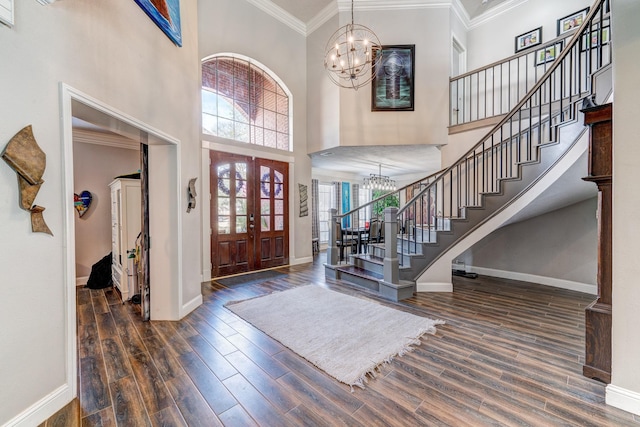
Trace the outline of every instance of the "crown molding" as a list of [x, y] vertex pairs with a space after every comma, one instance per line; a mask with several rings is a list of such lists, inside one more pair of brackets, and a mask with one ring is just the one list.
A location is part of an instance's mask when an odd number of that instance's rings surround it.
[[136, 150], [140, 150], [140, 144], [132, 139], [126, 138], [119, 135], [109, 133], [92, 131], [79, 128], [73, 128], [73, 141], [75, 142], [106, 146], [117, 148]]
[[[509, 0], [489, 10], [476, 18], [471, 19], [468, 13], [459, 0], [358, 0], [354, 5], [354, 10], [367, 11], [414, 10], [436, 8], [450, 8], [460, 20], [467, 30], [478, 27], [515, 8], [530, 0]], [[269, 0], [245, 0], [302, 35], [306, 37], [312, 33], [340, 12], [351, 12], [351, 0], [337, 0], [331, 3], [306, 23], [303, 22]], [[52, 2], [57, 0], [36, 0], [40, 2]]]
[[[358, 2], [354, 3], [354, 10], [365, 11], [377, 11], [400, 10], [410, 10], [432, 8], [441, 8], [450, 7], [452, 2], [451, 0], [358, 0]], [[351, 11], [351, 0], [337, 0], [338, 8], [339, 12]]]
[[491, 9], [475, 18], [471, 19], [470, 25], [468, 27], [469, 30], [473, 29], [480, 26], [517, 7], [529, 1], [527, 0], [509, 0]]
[[245, 0], [249, 3], [257, 7], [266, 13], [285, 24], [302, 35], [307, 37], [307, 25], [280, 7], [268, 0]]
[[309, 35], [319, 28], [333, 17], [339, 12], [337, 3], [332, 2], [321, 11], [306, 24], [306, 32], [307, 36]]

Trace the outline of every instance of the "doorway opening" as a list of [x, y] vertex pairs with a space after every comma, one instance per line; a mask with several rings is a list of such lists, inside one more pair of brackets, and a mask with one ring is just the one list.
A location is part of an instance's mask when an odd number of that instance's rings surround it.
[[215, 151], [210, 151], [211, 227], [211, 260], [213, 277], [218, 277], [287, 265], [289, 261], [289, 164], [284, 162]]

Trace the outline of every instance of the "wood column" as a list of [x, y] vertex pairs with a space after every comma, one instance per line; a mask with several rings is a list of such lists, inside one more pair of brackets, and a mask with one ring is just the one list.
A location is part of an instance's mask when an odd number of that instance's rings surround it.
[[588, 167], [588, 176], [582, 179], [595, 183], [598, 188], [598, 270], [597, 275], [598, 297], [595, 302], [588, 306], [585, 311], [585, 363], [583, 367], [583, 375], [607, 383], [611, 383], [611, 338], [612, 316], [612, 104], [607, 104], [582, 110], [585, 116], [585, 125], [590, 126], [590, 137]]

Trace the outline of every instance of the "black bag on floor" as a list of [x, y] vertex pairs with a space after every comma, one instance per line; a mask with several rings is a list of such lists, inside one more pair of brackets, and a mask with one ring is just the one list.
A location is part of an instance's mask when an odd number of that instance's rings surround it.
[[112, 253], [109, 254], [93, 265], [89, 278], [87, 282], [86, 287], [92, 289], [100, 289], [112, 286], [111, 268], [112, 262]]

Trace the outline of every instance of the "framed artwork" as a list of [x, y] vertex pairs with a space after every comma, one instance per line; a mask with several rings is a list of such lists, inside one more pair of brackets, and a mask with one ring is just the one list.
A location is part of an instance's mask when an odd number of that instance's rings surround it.
[[542, 26], [537, 28], [529, 31], [520, 35], [515, 38], [515, 52], [517, 53], [525, 49], [538, 45], [542, 43]]
[[591, 48], [595, 48], [601, 44], [604, 45], [608, 44], [610, 40], [610, 26], [602, 27], [602, 30], [598, 29], [593, 30], [589, 35], [585, 34], [582, 39], [582, 51], [587, 50]]
[[536, 55], [535, 66], [540, 65], [555, 60], [557, 53], [559, 53], [558, 45], [552, 45], [542, 49], [536, 51]]
[[584, 9], [573, 13], [567, 16], [557, 20], [557, 35], [559, 36], [572, 30], [579, 27], [584, 21], [588, 13], [590, 8], [588, 7]]
[[178, 46], [182, 46], [180, 10], [179, 0], [134, 0], [167, 36]]
[[373, 65], [376, 74], [372, 82], [372, 111], [414, 111], [414, 84], [415, 62], [415, 45], [396, 45], [394, 46], [382, 46], [380, 50], [374, 50]]
[[[351, 197], [350, 188], [351, 187], [349, 182], [342, 182], [342, 192], [341, 190], [342, 198], [341, 202], [342, 206], [342, 212], [345, 213], [351, 211], [350, 205], [350, 201]], [[342, 228], [346, 228], [351, 226], [350, 221], [350, 216], [347, 216], [342, 219]]]

